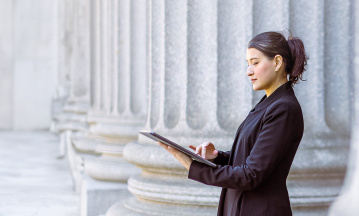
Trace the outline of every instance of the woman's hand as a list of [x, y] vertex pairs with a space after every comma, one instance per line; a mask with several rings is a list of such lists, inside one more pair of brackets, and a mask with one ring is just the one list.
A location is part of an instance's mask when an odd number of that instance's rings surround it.
[[209, 160], [213, 162], [214, 159], [218, 156], [218, 152], [215, 148], [213, 144], [209, 142], [204, 142], [206, 143], [203, 143], [196, 148], [195, 146], [190, 145], [189, 147], [197, 152], [194, 153], [198, 155], [205, 159]]
[[161, 143], [163, 142], [158, 142], [160, 146], [164, 148], [176, 158], [188, 171], [192, 162], [192, 159], [188, 156], [180, 151], [168, 145]]

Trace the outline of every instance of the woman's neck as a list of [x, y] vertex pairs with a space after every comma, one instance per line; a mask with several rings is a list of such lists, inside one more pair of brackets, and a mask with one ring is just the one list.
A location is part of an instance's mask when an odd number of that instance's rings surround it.
[[270, 88], [266, 89], [265, 88], [266, 96], [268, 97], [278, 88], [287, 82], [288, 82], [287, 78], [283, 79], [281, 79], [274, 83]]

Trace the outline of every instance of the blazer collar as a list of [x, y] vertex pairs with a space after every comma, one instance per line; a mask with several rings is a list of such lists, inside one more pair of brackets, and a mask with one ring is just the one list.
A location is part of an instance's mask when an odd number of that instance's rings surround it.
[[276, 100], [287, 92], [293, 92], [293, 90], [290, 82], [287, 82], [285, 83], [279, 87], [268, 97], [265, 94], [264, 96], [250, 112], [253, 112], [258, 111], [264, 108], [265, 108], [274, 101]]

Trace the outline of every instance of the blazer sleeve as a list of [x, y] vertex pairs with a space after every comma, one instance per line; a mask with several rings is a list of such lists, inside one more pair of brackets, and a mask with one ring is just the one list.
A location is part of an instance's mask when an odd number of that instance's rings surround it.
[[225, 152], [221, 151], [218, 151], [218, 156], [214, 159], [214, 163], [218, 165], [227, 165], [229, 160], [230, 155], [230, 151]]
[[246, 163], [240, 166], [220, 165], [214, 168], [193, 160], [189, 170], [188, 178], [201, 182], [205, 184], [227, 188], [250, 190], [255, 188], [263, 182], [286, 154], [294, 140], [299, 136], [297, 125], [298, 118], [301, 113], [295, 112], [293, 106], [290, 102], [269, 106], [262, 119], [263, 123], [262, 129], [249, 155], [246, 159]]
[[[227, 152], [222, 151], [218, 151], [218, 156], [214, 159], [214, 163], [218, 165], [222, 165], [223, 166], [228, 164], [231, 152], [232, 151], [225, 151]], [[245, 121], [244, 120], [238, 128], [236, 133], [236, 137], [235, 141], [236, 140], [238, 136], [244, 125]]]

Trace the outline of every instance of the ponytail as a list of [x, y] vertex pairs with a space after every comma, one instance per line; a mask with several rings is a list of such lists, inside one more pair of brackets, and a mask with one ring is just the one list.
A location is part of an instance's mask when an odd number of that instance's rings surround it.
[[307, 69], [305, 67], [307, 64], [308, 57], [306, 56], [305, 51], [304, 45], [301, 39], [297, 37], [294, 37], [290, 36], [287, 41], [290, 49], [292, 60], [292, 66], [290, 71], [286, 72], [289, 73], [289, 81], [290, 81], [292, 85], [299, 83], [299, 79], [303, 81], [302, 76], [303, 72]]

